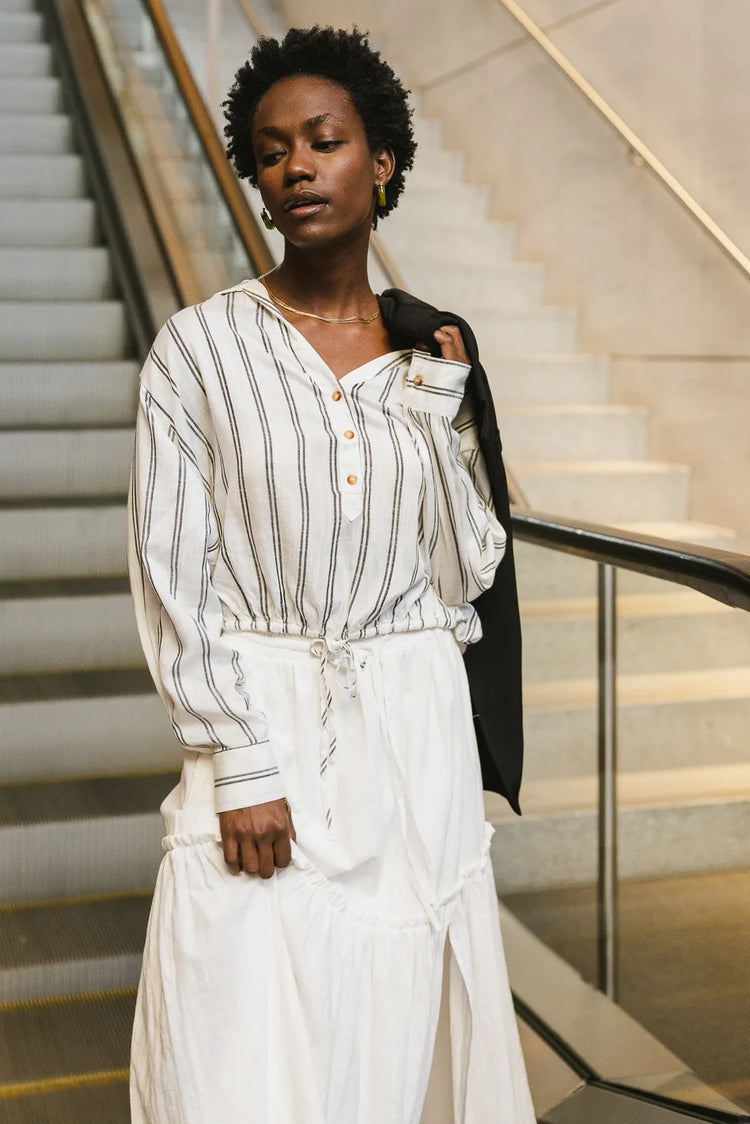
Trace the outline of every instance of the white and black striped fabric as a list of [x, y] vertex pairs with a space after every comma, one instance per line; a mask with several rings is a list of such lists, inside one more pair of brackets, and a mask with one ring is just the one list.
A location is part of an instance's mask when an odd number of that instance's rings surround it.
[[131, 493], [129, 550], [139, 626], [152, 673], [180, 740], [191, 749], [213, 753], [217, 811], [247, 806], [284, 796], [262, 699], [249, 697], [232, 633], [248, 631], [342, 642], [386, 634], [436, 628], [453, 630], [460, 643], [479, 639], [479, 622], [470, 601], [490, 585], [505, 546], [505, 533], [491, 511], [486, 476], [473, 423], [462, 403], [468, 367], [420, 352], [398, 351], [383, 355], [337, 379], [303, 335], [281, 316], [259, 281], [246, 281], [174, 316], [159, 333], [142, 372]]

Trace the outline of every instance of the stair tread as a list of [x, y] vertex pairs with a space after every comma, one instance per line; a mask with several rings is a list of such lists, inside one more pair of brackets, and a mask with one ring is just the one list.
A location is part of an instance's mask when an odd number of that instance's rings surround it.
[[126, 491], [119, 497], [111, 494], [99, 495], [93, 494], [49, 496], [41, 495], [23, 496], [17, 497], [0, 495], [0, 511], [29, 510], [52, 508], [58, 509], [86, 507], [122, 507], [126, 500]]
[[728, 528], [717, 525], [695, 521], [687, 520], [668, 522], [638, 522], [614, 523], [613, 526], [632, 533], [673, 540], [689, 544], [694, 541], [690, 536], [699, 536], [698, 542], [717, 536], [735, 535], [734, 531]]
[[[668, 592], [618, 594], [617, 609], [618, 618], [660, 617], [695, 615], [728, 614], [742, 612], [695, 591], [684, 588]], [[531, 600], [521, 600], [521, 613], [525, 619], [538, 618], [594, 618], [597, 613], [597, 600], [594, 596]]]
[[95, 671], [78, 671], [0, 676], [0, 706], [33, 702], [59, 701], [69, 699], [101, 698], [131, 696], [140, 697], [154, 694], [154, 685], [146, 668], [118, 668]]
[[0, 971], [52, 961], [77, 961], [106, 956], [110, 957], [142, 953], [151, 896], [150, 890], [143, 893], [64, 901], [18, 904], [0, 907]]
[[548, 416], [555, 417], [570, 417], [583, 416], [587, 418], [641, 415], [647, 414], [646, 408], [637, 406], [628, 406], [592, 403], [547, 405], [523, 404], [515, 403], [502, 408], [503, 417], [515, 416], [528, 417]]
[[[656, 673], [618, 675], [618, 707], [653, 705], [723, 699], [742, 699], [750, 697], [750, 666], [696, 669]], [[524, 700], [527, 710], [590, 708], [596, 706], [598, 686], [595, 678], [561, 680], [527, 681], [524, 686]]]
[[37, 1001], [6, 1005], [0, 1009], [0, 1035], [4, 1044], [0, 1057], [0, 1086], [18, 1083], [35, 1082], [77, 1074], [110, 1073], [128, 1066], [131, 1031], [135, 1002], [135, 988], [59, 1000]]
[[689, 471], [688, 466], [675, 462], [666, 462], [652, 459], [642, 460], [610, 460], [576, 461], [518, 462], [514, 462], [514, 471], [530, 474], [579, 473], [593, 475], [616, 474], [625, 472], [635, 474], [685, 472]]
[[36, 581], [20, 581], [0, 582], [0, 600], [26, 600], [33, 601], [50, 598], [62, 599], [109, 596], [113, 594], [129, 595], [130, 587], [126, 576], [111, 576], [106, 577], [49, 579]]
[[129, 1104], [128, 1070], [124, 1068], [120, 1071], [75, 1075], [74, 1082], [52, 1079], [46, 1082], [32, 1082], [26, 1095], [26, 1087], [22, 1084], [14, 1098], [4, 1103], [13, 1105], [12, 1114], [3, 1116], [3, 1124], [65, 1124], [69, 1122], [95, 1121], [110, 1124], [129, 1124], [131, 1118]]
[[162, 800], [177, 779], [174, 773], [155, 773], [157, 774], [66, 780], [44, 781], [0, 786], [0, 828], [30, 827], [34, 825], [126, 816], [147, 813], [156, 813]]
[[[681, 767], [670, 769], [619, 773], [617, 785], [618, 806], [621, 812], [656, 807], [680, 807], [719, 803], [738, 803], [750, 800], [750, 762]], [[590, 775], [527, 781], [524, 786], [523, 799], [525, 816], [580, 813], [595, 814], [598, 808], [598, 777]], [[493, 794], [486, 799], [492, 818], [511, 818], [514, 814], [503, 799]]]

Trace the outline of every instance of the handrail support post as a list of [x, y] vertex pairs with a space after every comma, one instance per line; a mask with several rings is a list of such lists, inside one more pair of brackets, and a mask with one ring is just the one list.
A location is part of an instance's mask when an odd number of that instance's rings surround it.
[[616, 1000], [618, 980], [618, 861], [617, 816], [617, 701], [616, 570], [613, 565], [599, 563], [598, 568], [598, 861], [597, 906], [598, 986], [612, 1001]]

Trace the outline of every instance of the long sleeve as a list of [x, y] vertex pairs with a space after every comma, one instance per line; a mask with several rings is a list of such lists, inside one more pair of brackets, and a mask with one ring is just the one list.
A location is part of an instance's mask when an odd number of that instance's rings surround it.
[[245, 692], [243, 671], [229, 635], [223, 633], [222, 605], [212, 582], [212, 563], [219, 549], [219, 529], [212, 496], [214, 461], [211, 420], [198, 366], [190, 354], [189, 333], [180, 333], [178, 320], [171, 320], [160, 332], [142, 371], [131, 482], [128, 555], [139, 631], [153, 679], [169, 712], [176, 735], [191, 750], [214, 753], [216, 811], [224, 811], [273, 800], [284, 795], [265, 717]]
[[470, 602], [491, 586], [505, 549], [506, 535], [492, 509], [490, 488], [475, 426], [464, 393], [469, 367], [465, 364], [444, 360], [416, 350], [407, 376], [403, 400], [407, 421], [421, 450], [428, 479], [422, 509], [422, 524], [426, 553], [435, 589], [445, 604], [456, 606]]

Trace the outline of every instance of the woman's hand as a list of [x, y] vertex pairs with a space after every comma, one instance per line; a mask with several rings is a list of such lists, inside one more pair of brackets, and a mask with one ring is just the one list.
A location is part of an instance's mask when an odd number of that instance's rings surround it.
[[267, 879], [272, 876], [276, 867], [281, 868], [287, 867], [291, 861], [291, 850], [290, 839], [296, 841], [296, 835], [289, 806], [284, 798], [249, 807], [223, 812], [219, 815], [224, 857], [227, 864], [237, 872], [241, 871]]
[[441, 355], [443, 359], [461, 362], [466, 364], [470, 363], [459, 328], [454, 325], [446, 325], [434, 332], [434, 338], [441, 348]]

